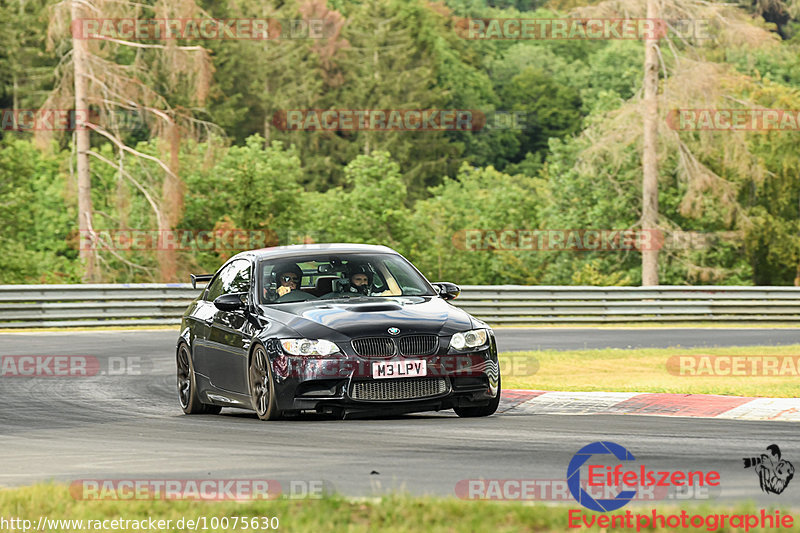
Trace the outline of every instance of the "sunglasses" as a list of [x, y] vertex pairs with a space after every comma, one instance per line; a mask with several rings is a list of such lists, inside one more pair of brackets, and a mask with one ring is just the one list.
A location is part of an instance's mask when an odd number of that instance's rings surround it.
[[294, 276], [283, 276], [282, 279], [283, 282], [289, 282], [298, 283], [299, 279], [298, 277]]

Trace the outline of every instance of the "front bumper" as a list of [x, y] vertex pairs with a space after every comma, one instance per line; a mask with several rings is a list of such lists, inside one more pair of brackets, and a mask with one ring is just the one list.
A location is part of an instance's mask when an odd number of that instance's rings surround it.
[[[272, 362], [279, 408], [286, 411], [303, 411], [312, 410], [320, 412], [347, 411], [378, 411], [411, 412], [486, 405], [499, 394], [499, 364], [493, 343], [481, 351], [462, 354], [447, 354], [422, 357], [365, 358], [346, 355], [340, 358], [314, 359], [275, 354]], [[376, 361], [402, 361], [419, 359], [426, 360], [427, 371], [425, 377], [407, 377], [372, 379], [372, 363]]]

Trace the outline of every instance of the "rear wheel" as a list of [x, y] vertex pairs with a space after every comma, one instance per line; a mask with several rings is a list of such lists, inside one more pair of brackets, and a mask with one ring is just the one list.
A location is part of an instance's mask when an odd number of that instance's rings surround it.
[[249, 378], [250, 386], [251, 403], [259, 418], [266, 421], [280, 419], [283, 413], [278, 409], [273, 376], [266, 352], [262, 345], [258, 345], [254, 349], [250, 364]]
[[177, 385], [180, 403], [185, 414], [217, 414], [221, 411], [221, 407], [202, 403], [197, 393], [195, 374], [189, 348], [187, 344], [181, 343], [178, 349], [177, 356]]
[[459, 417], [485, 417], [494, 414], [498, 408], [501, 395], [501, 382], [498, 378], [498, 389], [497, 396], [493, 399], [490, 402], [487, 406], [470, 407], [454, 407], [454, 410]]

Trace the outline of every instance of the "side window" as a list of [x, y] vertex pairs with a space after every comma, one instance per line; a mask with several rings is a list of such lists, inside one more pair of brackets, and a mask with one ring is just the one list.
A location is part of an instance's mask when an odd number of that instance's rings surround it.
[[393, 277], [400, 287], [404, 289], [408, 287], [415, 287], [414, 279], [410, 277], [409, 273], [405, 272], [395, 264], [388, 260], [384, 261], [384, 265], [391, 275]]
[[229, 272], [225, 272], [221, 276], [223, 283], [223, 294], [248, 292], [250, 288], [250, 262], [247, 260], [238, 260], [229, 265], [234, 268]]
[[206, 290], [205, 300], [213, 302], [216, 298], [223, 294], [222, 288], [223, 284], [222, 280], [223, 276], [233, 265], [229, 265], [219, 272], [219, 273], [213, 280]]
[[386, 278], [389, 290], [395, 293], [399, 291], [399, 294], [408, 295], [415, 295], [424, 294], [425, 290], [419, 286], [419, 281], [412, 270], [410, 266], [399, 262], [399, 260], [394, 260], [388, 259], [383, 261], [383, 269], [385, 269]]
[[205, 299], [207, 301], [213, 301], [222, 294], [241, 292], [248, 292], [250, 285], [250, 263], [246, 260], [237, 260], [223, 268], [208, 287]]
[[305, 274], [306, 271], [316, 272], [318, 263], [316, 262], [306, 262], [304, 263], [299, 263], [298, 265], [304, 273], [301, 279], [300, 287], [315, 287], [316, 276], [319, 274]]

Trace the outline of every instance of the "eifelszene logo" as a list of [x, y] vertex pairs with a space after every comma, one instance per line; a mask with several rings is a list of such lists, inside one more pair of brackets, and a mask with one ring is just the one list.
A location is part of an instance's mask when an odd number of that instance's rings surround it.
[[780, 494], [784, 491], [793, 477], [795, 469], [792, 463], [781, 458], [781, 452], [779, 446], [775, 444], [766, 447], [770, 454], [763, 454], [759, 457], [743, 458], [744, 468], [753, 468], [758, 476], [762, 491], [767, 493]]
[[[567, 473], [567, 486], [573, 498], [584, 507], [594, 511], [607, 512], [619, 509], [636, 497], [637, 491], [631, 489], [635, 487], [700, 487], [720, 485], [720, 474], [716, 471], [656, 471], [647, 468], [645, 464], [634, 465], [629, 463], [627, 472], [622, 463], [611, 466], [600, 464], [609, 458], [597, 456], [611, 456], [621, 462], [633, 462], [637, 459], [625, 448], [613, 442], [603, 441], [592, 443], [580, 449], [573, 457], [568, 466]], [[582, 487], [581, 470], [585, 465], [588, 476], [585, 485], [589, 488], [602, 488], [604, 493], [614, 497], [597, 499]]]
[[[613, 442], [595, 442], [584, 447], [574, 455], [568, 466], [567, 475], [568, 489], [577, 502], [591, 510], [605, 512], [616, 510], [627, 504], [636, 494], [636, 490], [621, 491], [612, 499], [595, 499], [581, 487], [581, 479], [580, 468], [591, 459], [593, 455], [612, 454], [620, 461], [634, 461], [635, 457], [623, 447]], [[590, 471], [590, 485], [592, 475]]]

